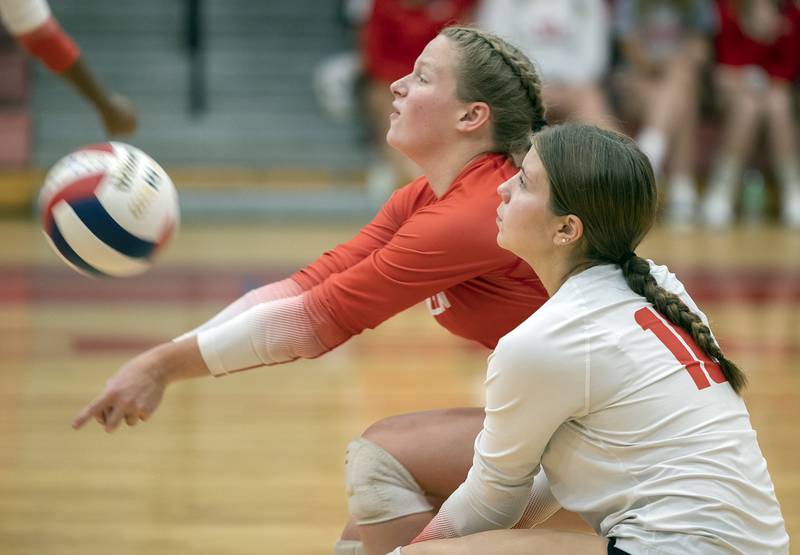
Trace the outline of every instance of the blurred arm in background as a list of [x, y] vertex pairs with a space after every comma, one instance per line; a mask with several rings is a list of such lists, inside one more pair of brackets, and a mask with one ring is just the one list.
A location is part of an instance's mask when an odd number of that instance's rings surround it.
[[49, 7], [45, 0], [0, 0], [0, 17], [6, 27], [25, 50], [51, 70], [76, 87], [81, 94], [93, 104], [101, 118], [104, 128], [109, 135], [129, 135], [135, 131], [137, 123], [136, 113], [133, 104], [124, 96], [106, 91], [95, 77], [81, 56], [79, 47], [63, 29], [52, 15]]

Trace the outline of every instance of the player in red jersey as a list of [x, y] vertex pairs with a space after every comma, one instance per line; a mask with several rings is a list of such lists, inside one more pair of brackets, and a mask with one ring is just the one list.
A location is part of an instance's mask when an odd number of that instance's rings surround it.
[[[195, 331], [149, 350], [122, 366], [100, 395], [82, 411], [73, 424], [77, 429], [93, 417], [111, 432], [124, 420], [130, 425], [149, 418], [158, 407], [167, 384], [183, 378], [217, 375], [319, 355], [426, 298], [438, 322], [454, 333], [493, 348], [499, 338], [542, 305], [547, 296], [538, 278], [522, 260], [496, 245], [495, 211], [499, 200], [495, 189], [517, 171], [512, 157], [529, 149], [531, 132], [545, 126], [537, 76], [531, 63], [522, 53], [496, 37], [472, 29], [448, 28], [430, 42], [418, 59], [412, 73], [391, 84], [394, 102], [387, 142], [422, 167], [425, 175], [394, 194], [370, 224], [350, 241], [333, 249], [289, 278], [249, 292]], [[472, 443], [482, 424], [482, 408], [409, 415], [376, 425], [350, 449], [348, 469], [351, 511], [367, 544], [372, 525], [429, 510], [422, 488], [443, 499], [461, 482], [469, 466]], [[382, 507], [360, 495], [374, 490], [359, 481], [376, 479], [394, 484]], [[393, 547], [412, 538], [396, 538], [388, 534], [386, 541]], [[410, 429], [421, 435], [408, 441]], [[356, 540], [352, 527], [345, 538]]]
[[0, 0], [0, 15], [6, 27], [27, 52], [41, 61], [48, 68], [76, 87], [82, 95], [93, 104], [101, 117], [104, 127], [109, 135], [129, 135], [136, 129], [136, 114], [132, 103], [124, 96], [107, 93], [96, 79], [82, 58], [78, 46], [64, 31], [51, 13], [49, 6], [45, 0]]

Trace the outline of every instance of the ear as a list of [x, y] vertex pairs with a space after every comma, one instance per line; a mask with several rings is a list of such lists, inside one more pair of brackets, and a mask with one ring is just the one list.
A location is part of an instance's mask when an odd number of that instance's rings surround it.
[[565, 246], [577, 243], [583, 236], [583, 224], [579, 217], [571, 214], [562, 217], [553, 239], [555, 244], [559, 246]]
[[461, 112], [457, 126], [457, 130], [464, 132], [468, 132], [473, 131], [479, 128], [490, 119], [491, 111], [489, 106], [484, 102], [474, 102], [466, 105], [466, 109]]

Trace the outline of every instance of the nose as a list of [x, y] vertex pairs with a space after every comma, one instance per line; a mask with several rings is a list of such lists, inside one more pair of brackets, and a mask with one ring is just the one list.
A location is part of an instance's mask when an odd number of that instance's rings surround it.
[[498, 186], [497, 191], [502, 203], [508, 203], [510, 200], [510, 181], [514, 179], [513, 177], [512, 179], [505, 182]]
[[406, 91], [405, 80], [405, 76], [391, 83], [390, 88], [391, 93], [396, 97], [400, 97], [405, 96]]

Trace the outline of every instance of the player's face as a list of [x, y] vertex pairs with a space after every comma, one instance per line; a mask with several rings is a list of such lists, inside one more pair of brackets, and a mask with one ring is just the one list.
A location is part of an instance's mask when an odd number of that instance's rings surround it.
[[394, 97], [393, 104], [394, 111], [390, 116], [390, 126], [386, 140], [391, 146], [415, 160], [420, 160], [435, 153], [457, 137], [456, 126], [463, 115], [465, 105], [456, 98], [456, 64], [459, 58], [459, 52], [450, 39], [440, 35], [428, 44], [416, 61], [413, 72], [393, 83], [390, 88]]
[[538, 260], [553, 247], [553, 237], [560, 224], [558, 218], [550, 209], [550, 186], [546, 171], [533, 147], [524, 158], [520, 171], [510, 179], [498, 187], [498, 191], [501, 201], [497, 211], [498, 236], [497, 241], [500, 246], [513, 252], [530, 263], [534, 260]]

